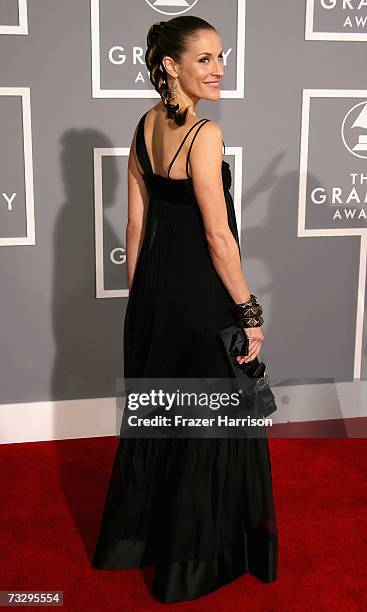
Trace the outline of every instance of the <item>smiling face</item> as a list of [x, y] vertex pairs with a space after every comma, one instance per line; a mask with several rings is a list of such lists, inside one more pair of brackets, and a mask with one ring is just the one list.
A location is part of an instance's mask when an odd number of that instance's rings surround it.
[[[182, 57], [180, 63], [175, 62], [166, 55], [163, 59], [163, 63], [168, 74], [172, 78], [177, 77], [177, 101], [181, 104], [191, 100], [195, 104], [200, 99], [217, 100], [220, 96], [220, 90], [221, 80], [224, 74], [222, 42], [219, 34], [214, 30], [205, 29], [198, 31], [196, 36], [191, 37], [186, 51]], [[172, 84], [172, 79], [169, 79], [169, 88]]]

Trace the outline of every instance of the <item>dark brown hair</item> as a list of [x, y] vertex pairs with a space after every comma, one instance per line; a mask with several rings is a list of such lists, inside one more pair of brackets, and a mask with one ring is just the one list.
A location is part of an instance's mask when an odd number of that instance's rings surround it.
[[198, 17], [192, 16], [179, 16], [166, 21], [155, 22], [149, 29], [147, 36], [147, 49], [145, 55], [145, 62], [149, 72], [150, 80], [156, 90], [160, 95], [166, 108], [166, 117], [174, 119], [176, 125], [184, 125], [189, 107], [179, 111], [179, 106], [173, 99], [173, 103], [168, 102], [170, 94], [168, 84], [168, 77], [162, 62], [163, 57], [166, 55], [170, 56], [175, 61], [179, 63], [183, 54], [187, 51], [190, 37], [197, 35], [199, 30], [208, 29], [216, 31], [214, 27], [206, 21]]

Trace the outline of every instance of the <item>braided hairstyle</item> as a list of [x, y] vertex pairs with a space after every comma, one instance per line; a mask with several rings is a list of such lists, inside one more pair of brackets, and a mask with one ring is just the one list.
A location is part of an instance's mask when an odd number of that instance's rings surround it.
[[163, 57], [167, 55], [172, 58], [175, 62], [179, 63], [182, 56], [186, 51], [190, 41], [190, 37], [197, 35], [199, 30], [208, 29], [216, 31], [216, 29], [205, 20], [194, 16], [179, 16], [166, 21], [155, 22], [149, 29], [147, 36], [147, 49], [145, 55], [145, 62], [149, 72], [150, 80], [156, 90], [160, 95], [166, 110], [166, 118], [172, 118], [178, 126], [185, 123], [189, 106], [180, 111], [179, 104], [172, 104], [170, 101], [170, 91], [168, 85], [168, 76], [162, 62]]

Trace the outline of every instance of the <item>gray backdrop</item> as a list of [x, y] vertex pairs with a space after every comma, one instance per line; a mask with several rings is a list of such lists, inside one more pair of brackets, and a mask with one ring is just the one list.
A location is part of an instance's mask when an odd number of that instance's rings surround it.
[[[342, 26], [346, 16], [339, 3], [315, 2], [314, 32], [325, 33], [305, 40], [306, 9], [313, 5], [303, 0], [257, 0], [218, 2], [200, 0], [161, 8], [146, 1], [33, 0], [28, 3], [28, 35], [16, 30], [20, 26], [13, 2], [3, 2], [0, 11], [0, 157], [0, 269], [1, 279], [0, 324], [1, 334], [0, 403], [114, 396], [117, 380], [123, 373], [122, 330], [127, 299], [124, 248], [127, 196], [126, 177], [128, 147], [140, 116], [157, 101], [140, 58], [150, 23], [184, 12], [206, 18], [220, 31], [227, 60], [221, 101], [199, 103], [198, 115], [220, 122], [226, 148], [242, 152], [241, 177], [241, 240], [244, 272], [250, 287], [265, 307], [263, 358], [272, 377], [289, 380], [346, 379], [366, 375], [366, 346], [356, 351], [358, 337], [364, 339], [365, 264], [360, 235], [365, 239], [366, 220], [332, 219], [336, 204], [311, 202], [313, 188], [340, 186], [346, 199], [351, 189], [350, 172], [367, 174], [363, 135], [367, 133], [362, 104], [349, 115], [349, 137], [362, 142], [359, 157], [348, 151], [342, 140], [342, 121], [353, 106], [366, 101], [366, 27], [357, 27], [355, 19], [367, 10], [349, 10], [352, 26]], [[312, 231], [299, 236], [301, 149], [308, 142], [305, 227]], [[307, 130], [302, 122], [303, 90], [317, 90], [319, 94], [309, 99]], [[31, 218], [33, 197], [35, 239], [21, 240], [27, 234], [26, 209]], [[27, 108], [27, 90], [30, 95], [30, 112], [22, 123], [22, 97], [5, 88], [23, 88], [23, 113]], [[27, 130], [31, 129], [33, 173], [28, 159]], [[315, 235], [314, 230], [337, 230], [340, 235]], [[362, 179], [357, 191], [362, 199], [367, 188]], [[235, 181], [234, 154], [228, 157]], [[6, 196], [16, 193], [10, 210]], [[321, 89], [335, 92], [331, 97], [320, 95]], [[357, 322], [358, 286], [360, 294], [359, 318]], [[356, 133], [351, 125], [359, 117]], [[361, 201], [357, 211], [367, 210]]]

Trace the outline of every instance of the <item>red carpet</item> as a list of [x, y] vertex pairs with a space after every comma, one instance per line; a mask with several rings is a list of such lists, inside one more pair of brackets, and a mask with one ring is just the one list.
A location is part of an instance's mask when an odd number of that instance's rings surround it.
[[0, 574], [0, 590], [62, 590], [64, 594], [64, 610], [151, 610], [177, 607], [186, 610], [220, 610], [237, 609], [249, 611], [357, 611], [366, 609], [366, 572], [367, 528], [366, 463], [367, 443], [366, 439], [270, 439], [274, 490], [279, 532], [279, 564], [278, 581], [267, 585], [248, 574], [211, 594], [194, 601], [174, 604], [161, 604], [152, 599], [148, 591], [151, 569], [101, 572], [90, 567], [90, 563], [114, 452], [117, 442], [116, 438], [96, 438], [92, 439], [6, 445], [0, 446], [2, 473], [0, 516], [1, 533]]

